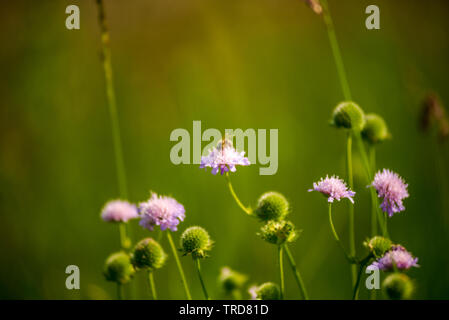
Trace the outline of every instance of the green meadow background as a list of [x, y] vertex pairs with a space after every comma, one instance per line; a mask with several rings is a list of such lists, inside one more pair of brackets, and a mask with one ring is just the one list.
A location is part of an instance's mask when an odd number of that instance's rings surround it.
[[[263, 191], [276, 190], [285, 194], [292, 206], [290, 218], [303, 233], [291, 248], [312, 299], [350, 299], [351, 293], [349, 268], [328, 227], [326, 199], [319, 194], [306, 192], [313, 182], [329, 173], [345, 177], [345, 134], [327, 125], [333, 108], [343, 98], [322, 17], [315, 14], [301, 0], [140, 0], [128, 1], [106, 0], [119, 116], [130, 201], [138, 203], [149, 198], [149, 190], [173, 196], [186, 207], [186, 217], [174, 239], [189, 225], [202, 225], [216, 242], [210, 257], [202, 263], [206, 284], [214, 298], [224, 298], [216, 282], [221, 267], [226, 265], [250, 276], [248, 284], [277, 281], [276, 249], [255, 236], [261, 225], [241, 212], [229, 194], [224, 178], [199, 170], [198, 165], [175, 165], [170, 162], [170, 131], [183, 127], [192, 134], [192, 120], [201, 120], [203, 128], [279, 129], [279, 167], [276, 175], [260, 177], [258, 165], [239, 168], [232, 176], [235, 189], [244, 203], [254, 205]], [[118, 226], [103, 222], [99, 215], [104, 202], [119, 197], [111, 132], [100, 53], [100, 39], [95, 1], [11, 1], [3, 4], [0, 15], [0, 299], [115, 299], [115, 284], [104, 281], [102, 270], [106, 257], [119, 248]], [[422, 98], [432, 90], [449, 106], [449, 3], [443, 1], [329, 0], [353, 98], [367, 112], [377, 112], [387, 120], [393, 139], [377, 147], [377, 165], [397, 171], [409, 184], [410, 198], [405, 200], [406, 211], [389, 220], [389, 229], [393, 240], [406, 246], [419, 260], [421, 267], [408, 272], [416, 284], [416, 299], [449, 299], [449, 156], [448, 143], [438, 143], [434, 134], [422, 134], [418, 125]], [[356, 225], [357, 253], [364, 254], [363, 242], [369, 234], [370, 201], [359, 156], [355, 152]], [[184, 295], [172, 254], [165, 266], [154, 274], [160, 299], [184, 299]], [[347, 244], [348, 200], [335, 204], [334, 223]], [[368, 31], [365, 27], [365, 9], [370, 3], [380, 6], [381, 30]], [[195, 299], [202, 298], [202, 291], [190, 257], [181, 258]], [[65, 7], [77, 3], [81, 12], [81, 30], [65, 29]], [[81, 290], [65, 289], [65, 266], [73, 264], [80, 266]], [[134, 282], [134, 298], [150, 298], [145, 276], [139, 273]], [[286, 298], [297, 299], [300, 294], [286, 263]], [[155, 235], [132, 222], [130, 226], [133, 240]], [[362, 287], [361, 298], [369, 297], [367, 290]], [[170, 251], [165, 236], [161, 245]]]

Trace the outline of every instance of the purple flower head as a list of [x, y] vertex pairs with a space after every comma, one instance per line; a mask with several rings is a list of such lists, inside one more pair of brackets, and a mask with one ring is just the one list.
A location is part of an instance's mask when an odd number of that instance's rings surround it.
[[405, 198], [409, 197], [407, 189], [408, 186], [399, 175], [387, 169], [383, 169], [383, 171], [378, 171], [375, 176], [374, 180], [370, 186], [372, 186], [376, 189], [378, 196], [383, 198], [383, 201], [380, 206], [383, 211], [388, 213], [389, 217], [392, 217], [394, 213], [396, 213], [405, 210], [402, 200]]
[[105, 204], [102, 210], [101, 216], [104, 221], [111, 222], [126, 222], [131, 219], [137, 218], [139, 217], [136, 206], [126, 201], [118, 200], [112, 200]]
[[220, 141], [216, 147], [210, 150], [208, 156], [202, 156], [201, 161], [200, 168], [205, 168], [209, 167], [212, 168], [212, 174], [216, 174], [220, 170], [221, 176], [225, 172], [231, 171], [235, 173], [237, 165], [246, 166], [250, 165], [250, 161], [245, 156], [245, 151], [239, 152], [233, 147], [231, 140], [227, 140]]
[[371, 264], [371, 266], [379, 268], [381, 270], [388, 271], [392, 270], [395, 266], [397, 269], [404, 270], [408, 269], [412, 267], [419, 267], [418, 263], [418, 258], [414, 258], [411, 253], [406, 250], [403, 246], [399, 245], [394, 245], [390, 250], [385, 253], [383, 257], [380, 258]]
[[348, 189], [344, 181], [337, 176], [330, 177], [330, 179], [327, 175], [325, 179], [321, 178], [320, 182], [313, 183], [313, 189], [308, 189], [309, 192], [313, 191], [317, 191], [328, 197], [328, 202], [332, 203], [335, 199], [336, 200], [340, 201], [341, 198], [348, 198], [354, 204], [353, 196], [355, 195], [355, 192]]
[[160, 226], [161, 230], [169, 229], [172, 231], [177, 231], [177, 226], [185, 217], [185, 211], [184, 206], [179, 203], [173, 198], [165, 196], [159, 196], [155, 193], [152, 193], [150, 199], [147, 201], [139, 204], [139, 211], [141, 215], [140, 225], [153, 232], [154, 226]]

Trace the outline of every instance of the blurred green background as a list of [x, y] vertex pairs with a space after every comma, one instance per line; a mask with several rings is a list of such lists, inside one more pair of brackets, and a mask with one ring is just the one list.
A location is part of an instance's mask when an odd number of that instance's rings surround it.
[[[278, 190], [288, 197], [293, 209], [289, 218], [304, 231], [292, 249], [311, 297], [317, 299], [347, 299], [351, 297], [349, 269], [329, 230], [325, 198], [306, 192], [313, 182], [330, 173], [345, 177], [345, 134], [327, 125], [332, 109], [343, 98], [322, 17], [315, 14], [301, 0], [136, 0], [131, 2], [112, 0], [105, 3], [110, 27], [113, 64], [130, 202], [146, 201], [150, 190], [173, 196], [185, 206], [187, 219], [180, 226], [180, 231], [191, 225], [201, 225], [209, 231], [216, 243], [210, 257], [202, 263], [205, 279], [214, 298], [222, 298], [217, 282], [218, 271], [224, 264], [250, 276], [249, 284], [277, 280], [276, 249], [255, 236], [260, 225], [240, 211], [227, 190], [224, 178], [199, 170], [197, 165], [173, 165], [170, 161], [170, 132], [176, 128], [185, 128], [192, 132], [192, 120], [201, 120], [203, 128], [256, 128], [279, 128], [279, 169], [275, 176], [259, 176], [259, 166], [242, 167], [232, 176], [235, 189], [244, 203], [254, 205], [259, 195], [268, 190]], [[39, 299], [82, 299], [115, 298], [115, 285], [104, 280], [102, 270], [105, 258], [120, 247], [117, 226], [104, 223], [99, 216], [103, 204], [118, 195], [112, 138], [100, 56], [100, 39], [95, 1], [19, 1], [4, 3], [0, 15], [0, 149], [0, 298]], [[377, 112], [387, 120], [393, 139], [378, 147], [378, 166], [395, 170], [409, 182], [410, 198], [405, 200], [406, 210], [389, 221], [390, 236], [418, 257], [421, 267], [408, 273], [415, 281], [417, 299], [449, 299], [449, 258], [448, 165], [448, 143], [440, 144], [433, 135], [424, 135], [418, 128], [421, 101], [429, 90], [436, 91], [449, 105], [449, 4], [445, 1], [343, 1], [329, 0], [354, 100], [368, 112]], [[357, 251], [364, 255], [362, 243], [369, 234], [370, 201], [357, 152], [355, 156]], [[167, 265], [155, 274], [160, 298], [181, 300], [184, 296], [174, 260], [171, 254]], [[81, 12], [81, 30], [70, 31], [65, 28], [65, 6], [78, 4]], [[381, 30], [368, 31], [365, 27], [365, 8], [370, 4], [378, 5], [381, 12]], [[65, 289], [65, 267], [71, 264], [79, 265], [81, 275], [81, 290]], [[347, 243], [347, 200], [335, 205], [335, 225]], [[181, 258], [194, 296], [203, 298], [191, 259]], [[137, 298], [150, 298], [144, 275], [137, 275]], [[287, 298], [299, 298], [298, 291], [287, 264]], [[152, 235], [134, 222], [130, 225], [134, 241]], [[165, 237], [161, 244], [170, 251]], [[361, 297], [369, 297], [363, 287]]]

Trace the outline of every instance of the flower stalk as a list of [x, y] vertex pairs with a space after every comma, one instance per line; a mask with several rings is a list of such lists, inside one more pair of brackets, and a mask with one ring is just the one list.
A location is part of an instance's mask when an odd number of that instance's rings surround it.
[[227, 171], [225, 176], [226, 176], [228, 187], [232, 196], [237, 204], [246, 214], [250, 215], [252, 212], [250, 208], [245, 207], [236, 194], [232, 185], [229, 174]]
[[278, 247], [278, 256], [279, 266], [280, 284], [280, 299], [282, 300], [284, 299], [285, 289], [284, 277], [283, 264], [283, 247], [284, 246], [280, 245]]
[[289, 261], [296, 281], [301, 293], [304, 300], [309, 300], [309, 297], [305, 286], [301, 275], [297, 267], [294, 259], [287, 245], [288, 244], [284, 244], [284, 249], [287, 255]]
[[157, 300], [157, 294], [155, 286], [154, 276], [152, 271], [149, 271], [148, 273], [148, 277], [149, 285], [151, 289], [152, 295], [153, 300]]
[[201, 272], [200, 258], [193, 258], [193, 260], [194, 260], [198, 275], [200, 281], [204, 296], [206, 300], [209, 300], [209, 295], [208, 295], [204, 280], [203, 279]]
[[[355, 233], [354, 210], [354, 204], [349, 202], [349, 244], [350, 250], [349, 254], [353, 257], [357, 256], [356, 255], [355, 242]], [[352, 133], [348, 131], [347, 144], [347, 163], [348, 181], [349, 187], [352, 191], [354, 189], [353, 178], [352, 155]], [[356, 275], [357, 271], [356, 269], [356, 265], [350, 264], [351, 275], [352, 279], [352, 284], [354, 287], [356, 280]]]
[[177, 266], [183, 284], [184, 290], [188, 300], [192, 300], [192, 299], [188, 285], [185, 276], [181, 263], [179, 259], [178, 254], [171, 235], [170, 231], [167, 231], [167, 237], [169, 241]]

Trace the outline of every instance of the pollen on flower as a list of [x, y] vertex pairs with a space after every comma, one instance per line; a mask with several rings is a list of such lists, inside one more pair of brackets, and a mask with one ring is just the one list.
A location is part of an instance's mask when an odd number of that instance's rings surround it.
[[345, 182], [337, 176], [328, 177], [327, 175], [325, 179], [321, 178], [321, 180], [313, 184], [313, 188], [308, 190], [309, 192], [313, 191], [317, 191], [328, 197], [328, 202], [332, 203], [335, 199], [339, 201], [343, 198], [347, 198], [354, 204], [353, 196], [355, 195], [355, 192], [347, 188]]
[[155, 193], [152, 193], [150, 199], [147, 201], [139, 204], [139, 211], [141, 215], [141, 219], [139, 223], [141, 226], [151, 231], [154, 229], [154, 226], [160, 226], [161, 230], [169, 229], [172, 231], [177, 231], [177, 226], [179, 222], [184, 220], [185, 216], [185, 210], [183, 205], [179, 203], [173, 198], [165, 196], [159, 196]]
[[138, 212], [136, 206], [126, 201], [118, 200], [112, 200], [105, 204], [102, 210], [101, 216], [104, 221], [111, 222], [126, 222], [131, 219], [137, 218], [139, 217]]
[[391, 218], [395, 212], [396, 213], [405, 210], [402, 199], [409, 197], [409, 194], [407, 190], [408, 185], [404, 181], [398, 174], [394, 172], [387, 169], [383, 169], [383, 171], [379, 171], [377, 172], [371, 185], [376, 189], [378, 196], [379, 197], [384, 199], [380, 206], [383, 211], [388, 213]]
[[236, 165], [247, 166], [251, 164], [247, 157], [245, 157], [245, 151], [239, 152], [233, 147], [232, 141], [226, 139], [226, 140], [219, 142], [216, 147], [209, 150], [209, 154], [201, 158], [200, 168], [205, 168], [209, 167], [212, 169], [211, 173], [215, 175], [219, 170], [222, 176], [226, 172], [236, 172]]

